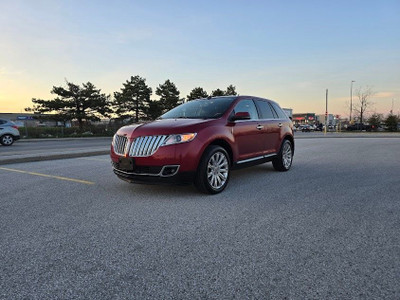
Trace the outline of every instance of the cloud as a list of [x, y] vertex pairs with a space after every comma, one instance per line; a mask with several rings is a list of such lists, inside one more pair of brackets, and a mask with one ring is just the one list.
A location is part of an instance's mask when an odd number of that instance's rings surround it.
[[391, 98], [395, 97], [395, 93], [391, 92], [380, 92], [375, 94], [374, 93], [373, 98]]
[[4, 67], [0, 67], [0, 76], [5, 76], [16, 75], [20, 75], [26, 73], [22, 70], [23, 71], [19, 70], [15, 70], [11, 71]]

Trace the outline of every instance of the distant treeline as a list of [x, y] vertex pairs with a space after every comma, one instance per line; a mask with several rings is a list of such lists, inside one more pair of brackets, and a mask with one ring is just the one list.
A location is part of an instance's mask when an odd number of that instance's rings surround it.
[[133, 76], [124, 83], [120, 91], [114, 92], [112, 96], [101, 93], [101, 89], [97, 89], [91, 82], [83, 83], [82, 86], [66, 81], [66, 87], [60, 86], [53, 86], [51, 93], [55, 95], [55, 99], [47, 100], [32, 98], [33, 107], [24, 108], [26, 111], [35, 113], [40, 118], [46, 118], [45, 114], [51, 114], [51, 119], [60, 122], [65, 122], [73, 120], [77, 121], [81, 130], [83, 130], [85, 124], [91, 121], [98, 121], [102, 118], [110, 118], [132, 122], [137, 122], [145, 120], [153, 120], [169, 110], [186, 101], [211, 96], [237, 95], [236, 86], [230, 85], [224, 90], [218, 89], [214, 90], [209, 94], [201, 87], [195, 87], [186, 98], [180, 98], [180, 92], [174, 83], [168, 79], [156, 88], [155, 93], [159, 98], [159, 100], [151, 100], [153, 89], [146, 84], [146, 79], [138, 76]]

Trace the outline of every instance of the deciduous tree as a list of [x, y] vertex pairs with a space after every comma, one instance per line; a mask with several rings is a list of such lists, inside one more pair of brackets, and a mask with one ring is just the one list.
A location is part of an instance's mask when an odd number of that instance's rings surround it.
[[370, 87], [363, 88], [361, 87], [357, 89], [356, 88], [355, 93], [358, 98], [358, 102], [357, 102], [353, 105], [353, 109], [355, 113], [359, 118], [360, 123], [363, 123], [365, 114], [368, 110], [373, 104], [370, 99], [375, 93]]

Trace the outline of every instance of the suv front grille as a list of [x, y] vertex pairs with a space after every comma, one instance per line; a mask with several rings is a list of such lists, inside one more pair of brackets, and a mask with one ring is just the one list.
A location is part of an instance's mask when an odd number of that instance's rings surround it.
[[128, 143], [129, 145], [128, 140], [126, 136], [115, 135], [114, 140], [114, 152], [119, 155], [125, 155], [127, 149]]
[[133, 140], [133, 141], [130, 148], [129, 155], [131, 157], [145, 157], [153, 155], [163, 143], [166, 139], [169, 136], [165, 135], [160, 135], [156, 136], [149, 136], [139, 137]]

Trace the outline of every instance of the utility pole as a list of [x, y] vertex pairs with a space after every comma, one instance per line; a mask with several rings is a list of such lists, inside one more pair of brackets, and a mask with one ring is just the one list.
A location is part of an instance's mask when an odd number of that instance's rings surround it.
[[352, 118], [352, 107], [353, 109], [352, 102], [352, 95], [353, 83], [356, 81], [352, 80], [351, 82], [350, 95], [350, 114], [349, 121], [351, 124]]

